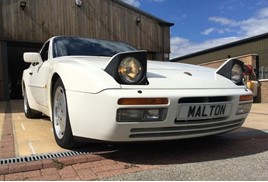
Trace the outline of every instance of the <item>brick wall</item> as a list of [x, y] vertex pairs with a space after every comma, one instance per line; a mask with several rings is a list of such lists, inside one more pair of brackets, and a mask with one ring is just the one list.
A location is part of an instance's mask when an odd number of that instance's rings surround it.
[[264, 103], [268, 103], [268, 80], [261, 80], [261, 85], [262, 83], [261, 90], [261, 102]]

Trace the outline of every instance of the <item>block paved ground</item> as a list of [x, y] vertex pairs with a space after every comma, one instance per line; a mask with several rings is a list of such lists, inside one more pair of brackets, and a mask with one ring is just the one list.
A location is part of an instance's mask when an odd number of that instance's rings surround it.
[[[139, 143], [129, 144], [92, 144], [86, 143], [81, 146], [93, 151], [93, 153], [61, 158], [41, 160], [37, 161], [11, 164], [0, 164], [0, 180], [96, 180], [105, 179], [108, 177], [125, 174], [134, 173], [146, 170], [160, 169], [165, 166], [176, 164], [182, 164], [194, 162], [211, 161], [221, 159], [228, 159], [242, 156], [246, 156], [264, 152], [268, 150], [268, 108], [268, 104], [254, 104], [251, 112], [247, 120], [241, 129], [219, 136], [185, 140], [162, 142]], [[20, 156], [49, 152], [53, 151], [57, 152], [66, 151], [56, 146], [51, 131], [51, 124], [46, 118], [36, 121], [30, 121], [25, 118], [21, 109], [22, 104], [21, 101], [12, 101], [8, 102], [0, 102], [0, 132], [1, 142], [0, 155], [2, 159]], [[36, 123], [41, 123], [42, 128]], [[40, 132], [34, 133], [33, 129]], [[22, 134], [27, 130], [28, 134]], [[42, 144], [38, 145], [40, 141]]]

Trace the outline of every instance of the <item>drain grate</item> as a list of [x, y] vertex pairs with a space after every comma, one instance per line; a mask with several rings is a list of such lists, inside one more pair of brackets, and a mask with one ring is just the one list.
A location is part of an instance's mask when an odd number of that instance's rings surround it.
[[10, 158], [4, 159], [0, 159], [0, 165], [5, 164], [10, 164], [17, 163], [28, 162], [40, 160], [49, 159], [53, 159], [63, 157], [73, 156], [85, 154], [89, 154], [92, 153], [86, 150], [80, 150], [78, 151], [70, 151], [54, 153], [45, 154], [37, 155], [28, 156], [20, 157]]

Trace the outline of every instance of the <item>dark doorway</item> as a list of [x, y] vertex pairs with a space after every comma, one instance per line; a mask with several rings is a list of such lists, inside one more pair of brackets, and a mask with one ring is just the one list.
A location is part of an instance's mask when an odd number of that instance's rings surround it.
[[7, 44], [7, 48], [8, 68], [8, 73], [9, 81], [8, 79], [9, 91], [9, 99], [22, 99], [22, 91], [21, 83], [23, 70], [29, 67], [30, 66], [29, 64], [24, 62], [23, 57], [23, 53], [26, 52], [38, 52], [40, 49], [42, 45], [41, 43], [18, 42], [8, 42]]

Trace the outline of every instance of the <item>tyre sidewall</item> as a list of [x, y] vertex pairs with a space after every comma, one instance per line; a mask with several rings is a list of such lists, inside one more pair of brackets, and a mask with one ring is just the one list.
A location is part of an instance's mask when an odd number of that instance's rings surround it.
[[[62, 79], [58, 79], [55, 84], [53, 91], [52, 104], [52, 121], [54, 136], [57, 143], [57, 144], [63, 148], [70, 148], [74, 147], [74, 141], [71, 127], [69, 119], [68, 107], [68, 103], [67, 101], [65, 88], [61, 80]], [[58, 87], [62, 87], [63, 89], [64, 95], [66, 102], [66, 121], [65, 130], [62, 138], [61, 139], [59, 138], [58, 137], [56, 133], [54, 119], [54, 103], [55, 93]]]
[[[26, 117], [29, 118], [40, 118], [42, 117], [42, 113], [38, 111], [34, 110], [30, 108], [28, 99], [27, 94], [25, 89], [23, 98], [24, 100], [23, 99], [24, 108], [24, 112]], [[25, 108], [26, 106], [26, 110]]]

